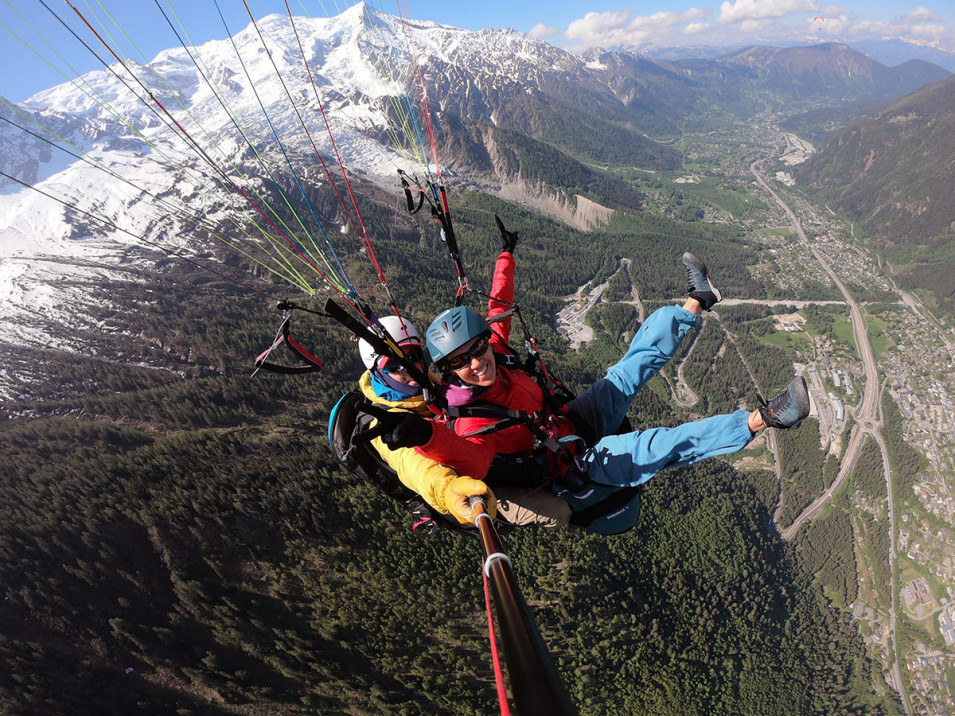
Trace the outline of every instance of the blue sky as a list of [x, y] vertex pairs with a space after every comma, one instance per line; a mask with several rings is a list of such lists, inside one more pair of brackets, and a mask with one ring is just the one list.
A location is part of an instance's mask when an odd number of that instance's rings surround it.
[[[517, 29], [571, 51], [597, 46], [636, 49], [657, 46], [769, 44], [780, 46], [828, 41], [855, 42], [872, 39], [899, 39], [916, 46], [932, 46], [955, 55], [955, 3], [950, 0], [927, 0], [918, 6], [899, 0], [848, 0], [838, 4], [815, 0], [726, 0], [722, 2], [695, 2], [691, 0], [591, 0], [587, 3], [552, 0], [546, 3], [494, 0], [463, 2], [456, 0], [406, 0], [410, 16], [474, 30], [488, 27]], [[51, 8], [98, 51], [104, 53], [65, 0], [0, 0], [0, 95], [17, 102], [36, 92], [66, 80], [49, 63], [70, 74], [66, 61], [79, 73], [101, 68], [100, 63], [71, 36], [46, 8]], [[108, 23], [107, 10], [148, 58], [178, 43], [157, 7], [157, 2], [169, 15], [174, 9], [195, 42], [226, 37], [214, 0], [68, 0], [96, 26], [95, 16]], [[294, 14], [331, 16], [353, 4], [352, 0], [319, 3], [314, 0], [287, 0]], [[248, 24], [248, 17], [240, 0], [217, 0], [232, 33]], [[256, 18], [272, 12], [286, 13], [284, 0], [246, 0]], [[386, 0], [375, 0], [371, 3], [394, 15], [397, 7]], [[11, 31], [28, 42], [42, 57], [37, 56], [13, 37]], [[62, 61], [51, 48], [64, 55]]]

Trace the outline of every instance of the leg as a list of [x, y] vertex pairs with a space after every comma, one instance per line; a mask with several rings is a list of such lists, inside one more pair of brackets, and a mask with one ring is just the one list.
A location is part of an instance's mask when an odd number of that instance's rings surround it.
[[511, 524], [520, 525], [530, 525], [535, 524], [550, 528], [562, 527], [568, 523], [571, 515], [571, 507], [567, 502], [557, 496], [546, 487], [534, 490], [512, 487], [494, 487], [493, 492], [497, 501], [498, 515]]
[[667, 306], [659, 309], [649, 316], [634, 337], [626, 354], [608, 370], [606, 377], [596, 382], [585, 392], [569, 403], [569, 408], [574, 418], [592, 427], [598, 438], [613, 433], [620, 426], [636, 394], [676, 353], [686, 334], [698, 325], [698, 317], [694, 312], [677, 306]]
[[620, 435], [611, 435], [604, 438], [578, 458], [581, 465], [591, 479], [598, 483], [621, 486], [628, 485], [635, 486], [643, 483], [665, 468], [690, 464], [706, 458], [739, 451], [752, 441], [753, 435], [748, 425], [750, 413], [740, 410], [733, 413], [714, 416], [672, 428], [659, 427]]

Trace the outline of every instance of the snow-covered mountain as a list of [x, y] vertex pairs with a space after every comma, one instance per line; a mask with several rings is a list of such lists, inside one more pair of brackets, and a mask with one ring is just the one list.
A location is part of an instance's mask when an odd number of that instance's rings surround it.
[[[198, 48], [164, 50], [148, 66], [128, 61], [39, 93], [19, 105], [0, 104], [0, 171], [33, 188], [0, 176], [0, 341], [20, 345], [71, 347], [67, 339], [79, 322], [86, 325], [88, 286], [109, 277], [134, 278], [129, 249], [165, 247], [170, 251], [202, 251], [189, 227], [197, 216], [213, 222], [253, 211], [235, 192], [226, 190], [214, 171], [173, 127], [173, 119], [224, 173], [245, 191], [259, 190], [267, 180], [266, 171], [253, 160], [252, 144], [276, 177], [287, 175], [276, 134], [304, 180], [321, 181], [314, 150], [295, 112], [301, 113], [320, 152], [328, 159], [334, 155], [298, 45], [301, 40], [343, 160], [348, 170], [394, 183], [395, 165], [410, 167], [396, 151], [374, 137], [386, 134], [388, 98], [404, 94], [402, 74], [409, 67], [404, 32], [397, 20], [359, 5], [332, 19], [295, 19], [296, 37], [286, 16], [270, 15], [228, 40], [210, 42]], [[416, 26], [422, 54], [433, 46], [449, 52], [456, 30], [430, 25]]]
[[[130, 59], [44, 91], [19, 104], [0, 104], [0, 204], [0, 344], [82, 350], [76, 328], [97, 329], [89, 288], [109, 279], [138, 280], [160, 253], [208, 253], [208, 233], [228, 222], [255, 218], [258, 212], [245, 197], [302, 184], [313, 187], [327, 182], [314, 151], [334, 167], [336, 151], [351, 175], [397, 192], [397, 169], [415, 170], [415, 156], [400, 146], [424, 124], [403, 123], [406, 102], [420, 102], [412, 81], [419, 73], [426, 88], [437, 148], [451, 183], [526, 199], [570, 217], [576, 209], [574, 182], [561, 187], [560, 176], [593, 176], [590, 166], [612, 163], [656, 169], [677, 168], [680, 155], [647, 137], [677, 137], [682, 116], [710, 91], [729, 107], [746, 73], [713, 62], [667, 63], [616, 52], [576, 56], [512, 30], [467, 31], [428, 22], [406, 22], [359, 4], [332, 18], [295, 18], [293, 27], [286, 15], [270, 15], [225, 40], [161, 52], [148, 66]], [[540, 167], [550, 167], [551, 177], [541, 177]]]
[[[585, 60], [511, 30], [472, 32], [426, 22], [407, 23], [359, 3], [335, 18], [295, 18], [294, 29], [286, 15], [269, 15], [226, 40], [164, 51], [146, 66], [131, 59], [41, 92], [18, 105], [0, 104], [0, 171], [23, 183], [0, 177], [0, 341], [20, 345], [68, 347], [78, 322], [88, 326], [88, 287], [109, 277], [135, 278], [131, 249], [142, 248], [191, 253], [202, 250], [190, 228], [200, 216], [209, 224], [256, 213], [238, 191], [253, 195], [269, 184], [269, 171], [283, 186], [293, 183], [284, 155], [301, 181], [325, 182], [312, 145], [332, 165], [336, 149], [349, 172], [395, 190], [398, 167], [412, 171], [415, 164], [398, 149], [394, 127], [401, 116], [398, 97], [418, 98], [410, 80], [419, 67], [427, 87], [439, 143], [448, 139], [441, 126], [444, 115], [476, 116], [489, 126], [501, 121], [514, 126], [529, 109], [562, 94], [583, 94], [619, 111], [622, 106], [603, 82], [594, 82]], [[454, 152], [443, 158], [454, 169]], [[482, 168], [493, 176], [492, 159]], [[327, 118], [336, 147], [324, 126]], [[592, 84], [581, 91], [582, 77]]]

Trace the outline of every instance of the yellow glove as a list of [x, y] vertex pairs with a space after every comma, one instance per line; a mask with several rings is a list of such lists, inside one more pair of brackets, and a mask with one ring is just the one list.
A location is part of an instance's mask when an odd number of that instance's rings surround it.
[[466, 477], [457, 477], [449, 483], [442, 493], [444, 505], [455, 518], [463, 524], [474, 524], [476, 514], [470, 505], [470, 499], [473, 495], [482, 497], [487, 505], [486, 510], [487, 514], [493, 518], [496, 514], [496, 501], [493, 494], [486, 484], [482, 481]]

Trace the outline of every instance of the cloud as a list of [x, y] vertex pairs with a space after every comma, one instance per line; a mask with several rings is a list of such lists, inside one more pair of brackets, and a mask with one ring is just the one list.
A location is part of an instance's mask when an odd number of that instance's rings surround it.
[[542, 23], [538, 23], [530, 29], [528, 33], [530, 36], [538, 39], [556, 36], [560, 34], [560, 30]]
[[817, 0], [736, 0], [732, 3], [727, 0], [722, 3], [717, 22], [721, 24], [733, 24], [781, 18], [791, 14], [803, 12], [816, 12], [818, 8]]
[[845, 33], [851, 40], [874, 39], [896, 39], [918, 46], [929, 46], [950, 53], [955, 53], [955, 30], [944, 25], [936, 14], [922, 5], [914, 10], [889, 22], [869, 21], [864, 20], [848, 23]]
[[913, 11], [908, 13], [901, 18], [900, 22], [904, 24], [908, 23], [927, 22], [941, 22], [941, 18], [936, 14], [934, 12], [923, 6], [919, 6]]
[[638, 16], [632, 20], [628, 27], [632, 30], [648, 30], [653, 31], [685, 24], [687, 22], [704, 19], [710, 11], [697, 8], [691, 8], [683, 12], [660, 11], [648, 16]]
[[738, 23], [741, 33], [747, 35], [761, 37], [774, 26], [770, 19], [748, 19]]
[[563, 37], [577, 42], [584, 47], [600, 46], [607, 47], [636, 47], [651, 39], [655, 42], [659, 42], [663, 33], [679, 33], [679, 27], [686, 25], [694, 28], [693, 32], [697, 32], [706, 26], [696, 21], [704, 19], [711, 13], [709, 9], [691, 8], [680, 12], [662, 11], [645, 16], [640, 15], [634, 16], [632, 11], [602, 12], [588, 12], [585, 16], [570, 23]]
[[[595, 47], [638, 50], [651, 44], [663, 47], [692, 44], [734, 45], [759, 43], [786, 46], [827, 41], [851, 43], [866, 40], [897, 40], [920, 46], [928, 46], [955, 54], [955, 29], [927, 7], [921, 5], [902, 7], [900, 16], [888, 21], [866, 21], [867, 10], [849, 11], [837, 0], [722, 0], [719, 9], [693, 7], [680, 11], [662, 11], [640, 16], [633, 10], [590, 12], [570, 23], [561, 39], [573, 52]], [[530, 32], [536, 37], [553, 37], [555, 29], [541, 23]], [[816, 16], [822, 16], [824, 21], [811, 21]]]
[[625, 10], [614, 12], [588, 12], [584, 17], [571, 22], [565, 34], [568, 39], [578, 40], [589, 43], [589, 39], [619, 32], [626, 24], [632, 15], [632, 11]]

